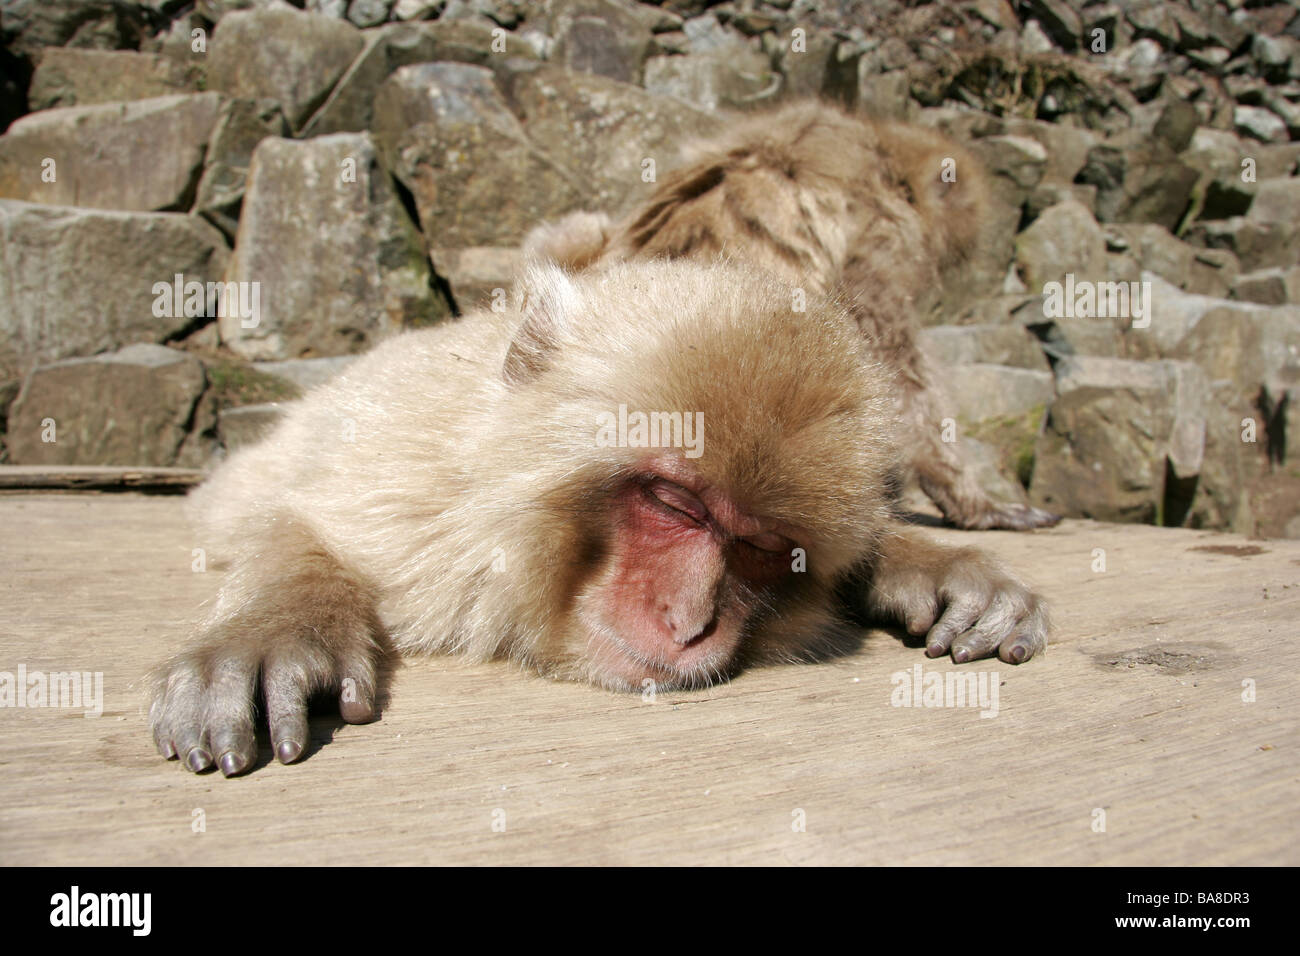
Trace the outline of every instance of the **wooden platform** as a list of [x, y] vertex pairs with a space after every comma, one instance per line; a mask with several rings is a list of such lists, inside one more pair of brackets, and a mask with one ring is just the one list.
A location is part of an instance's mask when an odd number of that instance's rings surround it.
[[[185, 637], [187, 618], [217, 586], [220, 572], [195, 573], [179, 497], [0, 494], [0, 670], [102, 671], [106, 708], [96, 720], [67, 709], [0, 709], [0, 862], [11, 864], [742, 863], [765, 864], [1300, 864], [1300, 654], [1300, 542], [1245, 540], [1217, 534], [1074, 522], [1037, 534], [937, 532], [996, 551], [1044, 591], [1055, 607], [1055, 645], [1026, 666], [968, 665], [961, 671], [998, 671], [999, 714], [987, 720], [976, 709], [891, 707], [891, 674], [923, 663], [926, 673], [953, 670], [884, 632], [870, 634], [857, 655], [828, 664], [757, 669], [708, 692], [660, 694], [655, 702], [530, 677], [504, 665], [469, 667], [442, 658], [414, 663], [399, 671], [383, 721], [355, 728], [324, 717], [313, 720], [313, 754], [292, 768], [266, 761], [246, 777], [193, 776], [156, 756], [146, 729], [140, 676]], [[1243, 702], [1243, 681], [1254, 682], [1257, 700]], [[1098, 547], [1105, 550], [1106, 572], [1092, 570]], [[1104, 810], [1105, 833], [1092, 829]]]

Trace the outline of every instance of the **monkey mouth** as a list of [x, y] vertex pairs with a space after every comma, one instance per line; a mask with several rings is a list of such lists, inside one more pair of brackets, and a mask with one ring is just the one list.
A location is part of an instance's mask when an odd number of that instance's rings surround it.
[[598, 683], [615, 689], [638, 691], [651, 684], [660, 689], [686, 689], [708, 686], [725, 681], [736, 650], [711, 639], [717, 629], [715, 622], [699, 634], [682, 644], [672, 657], [662, 654], [646, 654], [607, 629], [592, 634], [589, 644], [589, 660], [593, 678]]

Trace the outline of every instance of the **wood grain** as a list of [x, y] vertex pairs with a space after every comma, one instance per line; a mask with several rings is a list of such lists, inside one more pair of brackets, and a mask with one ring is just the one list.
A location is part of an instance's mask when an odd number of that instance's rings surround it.
[[[531, 677], [507, 665], [469, 666], [443, 658], [413, 662], [398, 672], [383, 720], [364, 727], [313, 718], [313, 753], [296, 767], [262, 762], [246, 778], [194, 777], [156, 756], [146, 729], [141, 675], [185, 639], [188, 619], [218, 585], [220, 570], [191, 571], [193, 540], [175, 497], [27, 494], [0, 497], [0, 669], [103, 671], [106, 710], [95, 720], [69, 709], [0, 709], [0, 862], [8, 864], [1058, 864], [1300, 864], [1300, 709], [1295, 644], [1300, 616], [1300, 542], [1247, 540], [1219, 534], [1078, 522], [1034, 534], [935, 532], [996, 551], [1047, 594], [1056, 612], [1055, 642], [1045, 657], [1022, 667], [972, 664], [960, 669], [998, 671], [1000, 714], [984, 720], [975, 709], [891, 707], [891, 674], [923, 663], [927, 673], [953, 670], [885, 632], [871, 632], [855, 654], [826, 664], [756, 669], [710, 691], [659, 694], [654, 702]], [[1257, 701], [1242, 702], [1243, 680], [1255, 681]], [[1095, 809], [1105, 810], [1106, 832], [1092, 832]], [[1107, 571], [1092, 570], [1096, 548], [1105, 549]], [[505, 832], [493, 832], [493, 810], [504, 810]], [[194, 811], [202, 810], [206, 832], [191, 832]], [[806, 815], [806, 833], [791, 828], [797, 810]]]

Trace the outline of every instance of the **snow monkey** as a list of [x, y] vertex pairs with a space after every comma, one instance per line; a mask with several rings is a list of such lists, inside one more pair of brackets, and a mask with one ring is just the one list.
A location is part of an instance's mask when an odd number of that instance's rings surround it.
[[896, 466], [891, 373], [870, 357], [850, 312], [815, 292], [796, 313], [789, 284], [753, 268], [668, 261], [624, 264], [572, 277], [553, 265], [536, 265], [521, 279], [518, 301], [505, 315], [484, 311], [390, 339], [294, 404], [263, 442], [234, 453], [191, 498], [212, 547], [229, 546], [232, 564], [197, 639], [157, 672], [150, 718], [158, 750], [196, 772], [215, 765], [231, 776], [254, 763], [256, 698], [260, 689], [274, 753], [285, 763], [299, 759], [308, 743], [307, 698], [318, 693], [337, 695], [345, 722], [375, 718], [377, 670], [388, 652], [451, 651], [475, 660], [512, 659], [546, 674], [621, 689], [703, 687], [748, 664], [827, 657], [860, 632], [847, 621], [871, 613], [926, 637], [927, 653], [961, 662], [996, 654], [1007, 663], [1024, 662], [1046, 645], [1046, 611], [1031, 592], [976, 551], [940, 546], [892, 517], [888, 475]]
[[980, 487], [954, 443], [943, 442], [941, 406], [933, 374], [916, 341], [913, 297], [939, 284], [941, 275], [968, 257], [978, 241], [986, 184], [977, 162], [955, 144], [930, 130], [905, 124], [878, 122], [816, 102], [796, 104], [738, 121], [717, 139], [687, 146], [685, 164], [663, 177], [653, 194], [616, 224], [602, 214], [577, 213], [534, 231], [524, 245], [532, 255], [553, 259], [573, 269], [600, 268], [613, 262], [664, 258], [706, 260], [725, 255], [758, 265], [805, 289], [834, 293], [842, 297], [877, 357], [895, 372], [899, 415], [908, 424], [906, 464], [949, 522], [960, 527], [1025, 529], [1056, 523], [1057, 516], [1025, 505], [993, 502]]

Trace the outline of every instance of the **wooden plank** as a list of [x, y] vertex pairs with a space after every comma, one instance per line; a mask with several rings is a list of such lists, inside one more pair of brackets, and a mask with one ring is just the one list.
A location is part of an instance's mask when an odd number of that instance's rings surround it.
[[[0, 668], [101, 671], [106, 707], [97, 720], [67, 709], [0, 710], [0, 862], [11, 864], [589, 863], [1300, 864], [1300, 712], [1294, 644], [1300, 612], [1300, 541], [1250, 541], [1227, 535], [1079, 522], [1035, 534], [936, 532], [998, 553], [1044, 591], [1055, 606], [1055, 642], [1045, 657], [1022, 667], [968, 665], [959, 671], [998, 673], [999, 713], [987, 720], [974, 709], [892, 707], [892, 672], [952, 672], [886, 632], [869, 633], [855, 654], [827, 664], [755, 669], [708, 691], [660, 694], [654, 702], [524, 675], [508, 665], [469, 666], [442, 657], [412, 663], [399, 671], [382, 721], [357, 728], [314, 717], [312, 754], [296, 767], [266, 762], [245, 778], [195, 777], [155, 756], [146, 728], [140, 675], [184, 640], [188, 619], [217, 585], [221, 571], [192, 572], [193, 538], [175, 497], [30, 495], [0, 498]], [[1105, 810], [1105, 833], [1092, 830], [1097, 810]], [[1244, 702], [1243, 681], [1253, 682], [1258, 698]], [[505, 832], [493, 832], [496, 810], [504, 811]], [[806, 832], [791, 828], [799, 810], [806, 816]], [[1097, 549], [1105, 550], [1106, 570], [1094, 570]], [[207, 830], [191, 832], [198, 812]]]
[[135, 491], [157, 493], [183, 493], [203, 479], [205, 473], [196, 469], [165, 467], [68, 466], [28, 466], [0, 465], [0, 493], [16, 491]]

